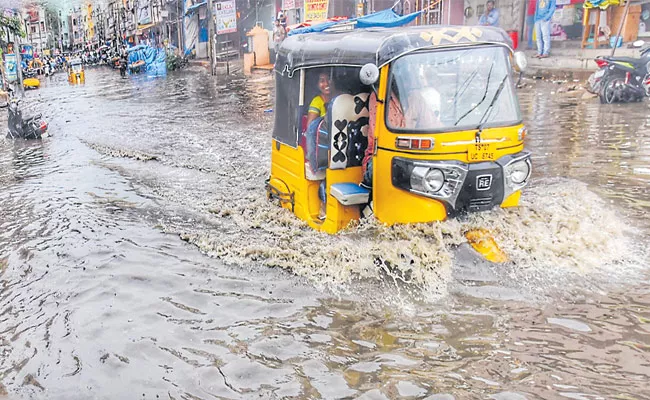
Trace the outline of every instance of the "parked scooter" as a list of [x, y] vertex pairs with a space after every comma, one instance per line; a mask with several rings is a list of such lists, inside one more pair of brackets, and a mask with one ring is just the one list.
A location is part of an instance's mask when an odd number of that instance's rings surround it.
[[[588, 90], [593, 93], [599, 95], [601, 103], [630, 102], [641, 101], [646, 97], [650, 97], [650, 46], [641, 51], [641, 58], [621, 57], [599, 56], [595, 60], [600, 69], [591, 75], [588, 81]], [[645, 42], [641, 41], [634, 42], [634, 47], [642, 47]]]
[[47, 131], [48, 125], [42, 118], [42, 114], [24, 117], [21, 109], [20, 108], [20, 101], [17, 97], [13, 96], [13, 92], [10, 88], [8, 92], [9, 96], [9, 101], [6, 107], [8, 110], [8, 131], [7, 138], [16, 139], [23, 139], [27, 140], [34, 139], [40, 139], [43, 137], [47, 136]]

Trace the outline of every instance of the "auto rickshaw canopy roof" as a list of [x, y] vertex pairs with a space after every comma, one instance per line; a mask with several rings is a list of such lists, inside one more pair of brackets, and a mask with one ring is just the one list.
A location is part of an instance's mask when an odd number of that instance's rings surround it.
[[281, 73], [288, 72], [290, 76], [297, 69], [324, 66], [362, 66], [371, 62], [380, 68], [394, 59], [409, 52], [420, 49], [466, 45], [475, 45], [491, 43], [500, 43], [511, 47], [512, 43], [511, 39], [502, 28], [475, 26], [449, 26], [431, 25], [424, 26], [389, 28], [372, 28], [348, 30], [333, 30], [316, 33], [300, 34], [288, 37], [281, 44], [275, 65], [276, 72]]

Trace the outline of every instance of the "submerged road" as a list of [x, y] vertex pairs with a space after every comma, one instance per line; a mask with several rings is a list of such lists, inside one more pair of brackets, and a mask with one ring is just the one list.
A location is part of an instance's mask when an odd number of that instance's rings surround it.
[[[335, 237], [313, 232], [288, 213], [265, 201], [264, 180], [268, 176], [272, 125], [273, 83], [267, 76], [213, 80], [191, 70], [162, 79], [120, 79], [117, 71], [90, 68], [84, 86], [69, 86], [62, 73], [48, 79], [40, 90], [28, 92], [26, 102], [46, 114], [53, 137], [37, 142], [0, 141], [0, 398], [71, 399], [250, 399], [358, 398], [363, 399], [566, 399], [647, 398], [650, 379], [650, 290], [646, 247], [650, 244], [650, 122], [648, 104], [602, 105], [565, 85], [530, 80], [518, 93], [529, 134], [526, 145], [534, 154], [534, 178], [517, 209], [476, 214], [466, 220], [391, 229], [369, 222]], [[499, 267], [459, 262], [454, 251], [467, 226], [489, 227], [514, 262]], [[390, 260], [397, 269], [386, 270], [375, 265], [375, 258]], [[7, 126], [4, 110], [0, 125]]]

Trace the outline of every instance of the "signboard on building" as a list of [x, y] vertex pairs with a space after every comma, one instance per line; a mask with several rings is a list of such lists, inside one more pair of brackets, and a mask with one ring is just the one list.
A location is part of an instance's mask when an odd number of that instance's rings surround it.
[[143, 25], [147, 25], [152, 23], [151, 11], [150, 6], [148, 2], [143, 2], [138, 4], [138, 24], [139, 26]]
[[296, 7], [295, 0], [283, 0], [282, 5], [282, 9], [284, 10], [295, 9]]
[[16, 54], [5, 54], [5, 74], [6, 80], [10, 83], [17, 81], [18, 77], [17, 72], [17, 61]]
[[28, 10], [27, 11], [28, 17], [28, 21], [31, 23], [35, 23], [39, 22], [40, 18], [39, 13], [39, 9], [33, 7]]
[[328, 10], [329, 0], [305, 0], [304, 4], [305, 14], [305, 21], [322, 21], [327, 19], [328, 15]]
[[360, 2], [361, 3], [357, 3], [356, 14], [357, 18], [358, 17], [364, 16], [364, 4]]
[[215, 3], [215, 14], [217, 25], [217, 34], [233, 33], [237, 31], [237, 16], [235, 0], [227, 0]]

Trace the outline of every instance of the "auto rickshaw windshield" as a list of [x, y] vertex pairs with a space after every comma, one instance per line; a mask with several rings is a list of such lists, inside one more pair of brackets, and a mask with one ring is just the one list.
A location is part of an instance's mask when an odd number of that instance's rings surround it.
[[[512, 70], [509, 59], [509, 50], [502, 46], [483, 46], [467, 48], [414, 53], [400, 58], [393, 62], [391, 69], [388, 98], [387, 126], [391, 131], [428, 132], [457, 131], [482, 127], [509, 126], [521, 121], [520, 111], [511, 77]], [[402, 117], [395, 118], [396, 113]]]
[[71, 63], [71, 67], [73, 71], [73, 72], [77, 73], [82, 71], [83, 67], [81, 63], [73, 63], [72, 65]]

